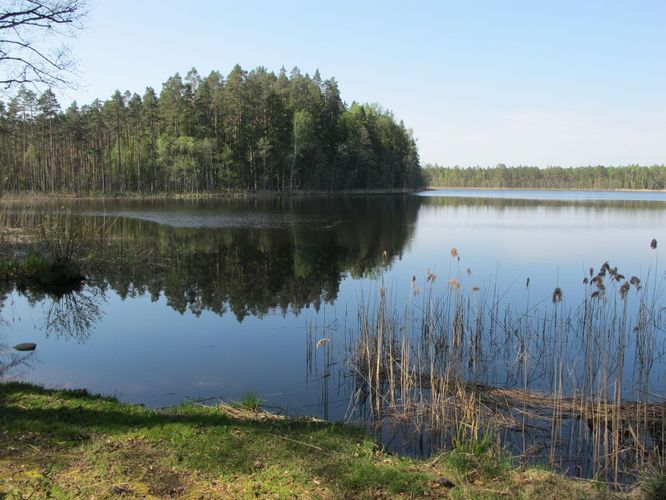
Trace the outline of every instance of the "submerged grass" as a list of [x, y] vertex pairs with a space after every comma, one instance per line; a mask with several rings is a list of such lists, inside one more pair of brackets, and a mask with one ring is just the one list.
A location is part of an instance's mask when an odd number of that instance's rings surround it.
[[532, 498], [537, 495], [546, 498], [607, 498], [615, 495], [588, 482], [573, 481], [543, 470], [513, 468], [507, 460], [494, 455], [484, 442], [470, 448], [463, 444], [451, 453], [426, 461], [395, 457], [380, 450], [374, 440], [357, 428], [307, 419], [254, 417], [247, 411], [240, 415], [227, 411], [233, 407], [186, 404], [165, 410], [153, 410], [80, 391], [49, 390], [22, 383], [0, 383], [0, 494], [10, 498], [157, 497], [222, 497], [226, 498], [275, 497], [331, 498], [372, 497]]

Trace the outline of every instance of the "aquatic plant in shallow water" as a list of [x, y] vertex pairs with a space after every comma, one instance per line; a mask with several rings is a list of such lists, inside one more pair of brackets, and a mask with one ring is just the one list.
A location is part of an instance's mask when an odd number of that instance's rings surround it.
[[[625, 485], [634, 481], [637, 472], [648, 467], [665, 465], [662, 451], [666, 445], [666, 404], [655, 382], [665, 370], [666, 347], [660, 289], [662, 283], [632, 276], [627, 280], [617, 268], [606, 262], [583, 278], [583, 299], [572, 307], [566, 303], [564, 286], [555, 288], [550, 301], [527, 305], [524, 311], [500, 301], [502, 294], [491, 287], [484, 287], [487, 292], [464, 285], [472, 273], [451, 276], [444, 287], [436, 287], [429, 270], [419, 299], [414, 299], [418, 281], [415, 275], [411, 280], [412, 300], [401, 310], [393, 292], [383, 285], [374, 304], [362, 301], [358, 310], [358, 331], [349, 337], [347, 362], [355, 380], [354, 401], [348, 418], [371, 423], [386, 440], [415, 453], [430, 453], [441, 447], [456, 447], [460, 441], [460, 429], [466, 429], [472, 441], [482, 442], [488, 434], [523, 462], [548, 464], [571, 474], [598, 478]], [[647, 274], [658, 273], [655, 267]]]
[[241, 407], [251, 411], [256, 412], [261, 408], [261, 398], [258, 392], [254, 391], [249, 391], [251, 392], [246, 392], [238, 403]]

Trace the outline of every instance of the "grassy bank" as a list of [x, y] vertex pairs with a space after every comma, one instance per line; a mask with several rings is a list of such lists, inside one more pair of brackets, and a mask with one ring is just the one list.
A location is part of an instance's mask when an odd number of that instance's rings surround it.
[[375, 497], [530, 498], [605, 498], [618, 496], [599, 484], [572, 480], [538, 469], [520, 469], [510, 465], [509, 461], [483, 450], [463, 448], [426, 461], [395, 457], [382, 452], [368, 435], [353, 427], [310, 420], [291, 420], [227, 406], [209, 407], [188, 403], [166, 410], [153, 410], [80, 391], [47, 390], [28, 384], [0, 383], [0, 496], [41, 498], [98, 497], [218, 497], [239, 498], [255, 496], [321, 498]]

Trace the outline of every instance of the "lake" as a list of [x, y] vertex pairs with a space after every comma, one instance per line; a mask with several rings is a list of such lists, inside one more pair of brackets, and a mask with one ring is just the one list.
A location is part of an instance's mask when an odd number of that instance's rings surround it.
[[[373, 312], [387, 303], [400, 318], [408, 310], [425, 310], [433, 299], [453, 292], [469, 297], [463, 306], [471, 310], [478, 303], [497, 318], [575, 314], [593, 293], [588, 281], [606, 262], [624, 276], [638, 276], [643, 284], [624, 302], [627, 312], [626, 332], [637, 331], [641, 289], [648, 289], [655, 320], [649, 343], [650, 361], [643, 360], [645, 345], [622, 343], [622, 365], [606, 374], [622, 386], [620, 399], [662, 402], [666, 396], [665, 334], [659, 322], [663, 309], [663, 265], [650, 240], [666, 243], [666, 193], [641, 193], [570, 191], [453, 190], [398, 195], [180, 200], [79, 200], [5, 203], [8, 213], [32, 224], [45, 214], [68, 212], [106, 229], [123, 251], [135, 255], [137, 264], [114, 270], [92, 271], [84, 288], [69, 295], [53, 295], [3, 286], [0, 344], [38, 343], [35, 353], [8, 376], [53, 387], [81, 388], [156, 407], [170, 406], [187, 399], [237, 401], [250, 392], [258, 394], [264, 407], [292, 415], [312, 415], [333, 420], [363, 420], [353, 349], [359, 334], [359, 308]], [[518, 333], [513, 341], [505, 320], [503, 341], [496, 341], [498, 328], [484, 327], [478, 356], [463, 367], [463, 378], [489, 386], [553, 392], [554, 384], [563, 396], [573, 395], [588, 378], [590, 350], [584, 358], [585, 335], [566, 337], [556, 354], [547, 358], [560, 364], [540, 373], [541, 362], [531, 362], [529, 382], [518, 360], [524, 351], [536, 356]], [[424, 449], [394, 443], [381, 431], [386, 445], [414, 454]]]

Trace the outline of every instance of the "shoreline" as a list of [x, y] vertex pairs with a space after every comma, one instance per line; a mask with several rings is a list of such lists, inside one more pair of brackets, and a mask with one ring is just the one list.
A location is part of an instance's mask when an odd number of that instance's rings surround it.
[[597, 481], [571, 478], [536, 467], [520, 466], [496, 449], [471, 452], [465, 447], [441, 453], [428, 459], [415, 459], [393, 455], [383, 451], [368, 433], [353, 425], [279, 416], [236, 404], [209, 406], [190, 402], [164, 409], [150, 409], [140, 405], [121, 403], [115, 398], [91, 394], [87, 391], [50, 389], [22, 382], [0, 382], [0, 495], [23, 497], [26, 492], [36, 497], [146, 496], [251, 497], [260, 496], [283, 497], [363, 498], [446, 497], [475, 498], [481, 495], [513, 495], [523, 498], [627, 498], [626, 494]]
[[37, 202], [53, 200], [196, 200], [219, 199], [266, 199], [289, 198], [331, 198], [345, 196], [373, 196], [408, 195], [428, 191], [448, 190], [455, 191], [478, 191], [573, 192], [622, 193], [666, 193], [666, 190], [630, 189], [567, 188], [483, 187], [437, 186], [425, 186], [421, 188], [397, 189], [376, 189], [329, 191], [303, 190], [285, 192], [269, 191], [239, 191], [200, 193], [145, 193], [129, 192], [113, 194], [93, 193], [82, 194], [64, 193], [5, 193], [0, 196], [0, 204], [7, 203]]
[[214, 199], [271, 198], [327, 197], [350, 196], [397, 195], [406, 195], [420, 192], [427, 189], [426, 187], [415, 189], [411, 188], [399, 189], [376, 189], [329, 191], [296, 190], [287, 192], [269, 191], [238, 191], [202, 193], [143, 193], [129, 192], [113, 194], [94, 193], [90, 194], [56, 193], [5, 193], [0, 196], [0, 202], [15, 202], [53, 200], [128, 200], [137, 199], [174, 200], [185, 199], [189, 200], [196, 199]]

